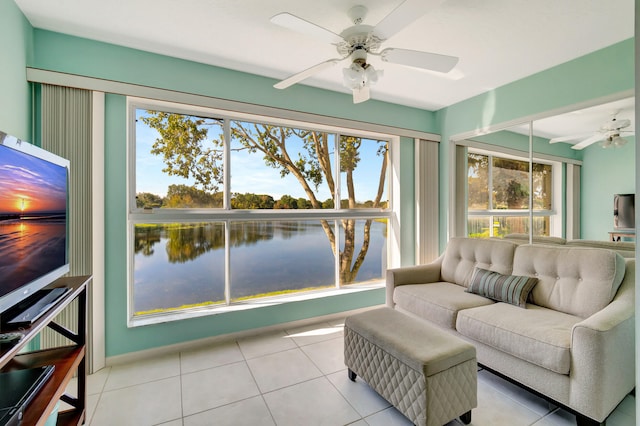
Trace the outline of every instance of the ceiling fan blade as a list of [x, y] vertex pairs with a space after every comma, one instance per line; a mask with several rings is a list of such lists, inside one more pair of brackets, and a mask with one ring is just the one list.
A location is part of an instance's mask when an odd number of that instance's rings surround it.
[[368, 86], [364, 86], [354, 89], [352, 89], [353, 95], [353, 103], [356, 104], [364, 102], [370, 99], [370, 90]]
[[[566, 142], [576, 140], [591, 134], [593, 133], [580, 133], [582, 134], [577, 134], [566, 136], [560, 137], [556, 137], [549, 140], [549, 143], [552, 144], [562, 142]], [[596, 134], [594, 136], [598, 134], [596, 132]]]
[[275, 24], [302, 34], [306, 34], [329, 43], [334, 44], [344, 41], [342, 37], [334, 33], [329, 30], [291, 14], [285, 12], [273, 16], [270, 21]]
[[322, 62], [311, 67], [305, 70], [298, 73], [294, 74], [283, 80], [273, 85], [273, 87], [279, 89], [284, 89], [328, 68], [334, 65], [343, 60], [342, 57], [338, 59], [332, 59]]
[[383, 50], [380, 54], [383, 61], [419, 68], [445, 73], [451, 71], [455, 66], [459, 60], [457, 57], [426, 52], [395, 48], [388, 48]]
[[374, 34], [384, 40], [388, 39], [404, 28], [408, 25], [428, 12], [436, 8], [445, 1], [443, 0], [406, 0], [377, 24], [373, 30]]
[[576, 150], [580, 150], [585, 148], [603, 139], [604, 135], [598, 133], [572, 146], [571, 148]]

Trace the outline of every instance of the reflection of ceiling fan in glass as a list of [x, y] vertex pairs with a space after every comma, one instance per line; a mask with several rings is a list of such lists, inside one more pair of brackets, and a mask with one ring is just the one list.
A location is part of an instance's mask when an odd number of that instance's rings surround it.
[[[622, 135], [633, 135], [635, 131], [629, 130], [621, 130], [630, 126], [631, 122], [627, 119], [616, 119], [616, 115], [620, 112], [616, 111], [612, 113], [612, 119], [606, 122], [594, 133], [585, 133], [560, 137], [550, 139], [549, 143], [554, 143], [563, 142], [574, 143], [572, 149], [580, 150], [597, 142], [602, 141], [600, 145], [604, 148], [619, 147], [627, 143], [627, 141]], [[589, 134], [590, 136], [585, 139]]]
[[316, 74], [340, 62], [349, 59], [351, 63], [348, 67], [343, 69], [343, 84], [352, 91], [354, 104], [368, 100], [370, 96], [369, 89], [383, 74], [383, 70], [377, 70], [367, 61], [368, 55], [379, 56], [382, 61], [445, 73], [450, 71], [459, 62], [457, 57], [398, 48], [386, 48], [380, 52], [380, 45], [418, 18], [441, 4], [444, 0], [406, 0], [374, 27], [362, 24], [367, 14], [367, 9], [363, 6], [356, 6], [350, 9], [348, 14], [354, 25], [342, 31], [340, 35], [289, 13], [281, 13], [271, 17], [271, 22], [299, 33], [310, 35], [335, 45], [340, 57], [322, 62], [283, 80], [273, 86], [279, 89], [284, 89]]

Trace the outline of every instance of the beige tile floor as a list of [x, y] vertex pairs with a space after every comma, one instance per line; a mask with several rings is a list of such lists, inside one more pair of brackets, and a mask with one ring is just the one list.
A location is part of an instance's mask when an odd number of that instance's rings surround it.
[[[178, 426], [223, 425], [335, 425], [374, 426], [407, 425], [412, 424], [359, 379], [354, 383], [348, 380], [343, 360], [343, 321], [336, 320], [293, 329], [287, 329], [237, 341], [179, 353], [171, 353], [145, 361], [108, 367], [88, 377], [87, 423], [93, 426], [154, 425]], [[516, 426], [520, 425], [553, 426], [576, 425], [574, 416], [515, 386], [485, 371], [479, 371], [478, 406], [472, 413], [472, 426]], [[629, 395], [607, 420], [608, 426], [635, 426], [635, 398]], [[456, 420], [447, 426], [463, 425]]]

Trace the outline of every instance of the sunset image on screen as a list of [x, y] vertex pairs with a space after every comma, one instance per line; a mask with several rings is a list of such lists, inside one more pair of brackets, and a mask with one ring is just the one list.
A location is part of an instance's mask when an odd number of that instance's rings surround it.
[[47, 161], [42, 157], [28, 154], [22, 151], [3, 144], [0, 148], [0, 283], [0, 296], [19, 288], [63, 266], [67, 261], [67, 169], [60, 165]]
[[66, 190], [67, 180], [65, 168], [25, 154], [4, 146], [0, 146], [0, 215], [58, 214], [66, 212]]

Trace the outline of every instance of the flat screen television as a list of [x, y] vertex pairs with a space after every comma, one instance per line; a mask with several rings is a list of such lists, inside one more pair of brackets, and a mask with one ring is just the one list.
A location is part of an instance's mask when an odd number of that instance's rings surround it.
[[614, 227], [616, 230], [635, 229], [635, 194], [614, 194]]
[[69, 161], [36, 146], [0, 132], [0, 314], [38, 291], [69, 271], [68, 254], [68, 207]]

